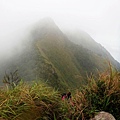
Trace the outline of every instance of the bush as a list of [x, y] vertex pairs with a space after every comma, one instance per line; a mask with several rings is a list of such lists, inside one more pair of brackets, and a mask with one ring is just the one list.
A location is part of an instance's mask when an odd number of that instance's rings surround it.
[[13, 89], [9, 89], [9, 91], [1, 90], [0, 93], [0, 117], [5, 119], [8, 120], [34, 120], [48, 120], [46, 119], [53, 120], [55, 117], [57, 120], [61, 119], [62, 115], [62, 112], [60, 108], [60, 98], [58, 92], [53, 89], [42, 83], [35, 83], [31, 85], [28, 85], [24, 83], [21, 83]]
[[99, 75], [98, 79], [95, 79], [92, 75], [89, 79], [88, 77], [88, 85], [84, 86], [81, 90], [76, 92], [74, 100], [75, 104], [75, 110], [74, 117], [80, 119], [78, 120], [85, 119], [89, 119], [93, 117], [96, 112], [103, 111], [109, 112], [110, 113], [118, 120], [120, 120], [120, 109], [119, 111], [120, 105], [120, 73], [116, 70], [112, 70], [111, 66], [110, 69], [110, 70], [106, 72], [99, 74]]
[[11, 74], [7, 74], [5, 71], [5, 77], [4, 75], [3, 83], [7, 85], [6, 86], [10, 89], [13, 89], [18, 85], [21, 80], [18, 74], [18, 70], [14, 70], [16, 71], [9, 73]]
[[[0, 118], [2, 118], [6, 120], [55, 120], [88, 120], [93, 117], [96, 113], [97, 112], [101, 111], [105, 111], [110, 113], [118, 120], [120, 120], [120, 110], [119, 112], [120, 104], [120, 74], [118, 71], [114, 70], [110, 67], [111, 68], [107, 71], [103, 73], [99, 74], [99, 76], [97, 79], [92, 76], [88, 78], [88, 84], [84, 86], [79, 90], [77, 90], [72, 98], [71, 102], [67, 100], [63, 101], [61, 99], [60, 93], [47, 85], [43, 83], [39, 82], [35, 82], [31, 84], [28, 84], [21, 82], [13, 89], [8, 89], [6, 91], [4, 87], [4, 89], [0, 89]], [[72, 102], [73, 104], [70, 103]]]

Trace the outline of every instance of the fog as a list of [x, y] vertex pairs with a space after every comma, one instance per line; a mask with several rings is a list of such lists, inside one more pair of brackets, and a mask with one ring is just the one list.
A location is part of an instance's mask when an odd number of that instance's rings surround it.
[[120, 50], [120, 13], [120, 1], [118, 0], [58, 0], [6, 0], [0, 0], [0, 58], [9, 57], [15, 54], [14, 50], [15, 51], [20, 51], [24, 40], [26, 36], [28, 36], [30, 28], [33, 24], [37, 22], [41, 19], [48, 16], [52, 18], [61, 30], [62, 29], [82, 29], [82, 30], [87, 32], [92, 38], [106, 48], [116, 60], [120, 62], [120, 54], [119, 56]]

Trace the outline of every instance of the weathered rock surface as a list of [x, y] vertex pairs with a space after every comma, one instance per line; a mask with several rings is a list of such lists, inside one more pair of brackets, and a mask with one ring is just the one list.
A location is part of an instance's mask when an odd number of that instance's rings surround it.
[[103, 112], [100, 112], [93, 118], [89, 120], [115, 120], [115, 119], [112, 114], [111, 114], [107, 112], [101, 111]]

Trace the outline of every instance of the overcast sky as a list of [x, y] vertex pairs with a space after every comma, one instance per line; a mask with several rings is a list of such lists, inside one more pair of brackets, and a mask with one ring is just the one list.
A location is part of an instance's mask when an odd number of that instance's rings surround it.
[[8, 50], [7, 48], [13, 47], [17, 42], [20, 38], [14, 37], [13, 36], [15, 32], [21, 30], [24, 28], [40, 20], [41, 18], [48, 17], [48, 16], [52, 18], [58, 26], [62, 29], [66, 27], [70, 29], [74, 28], [81, 29], [87, 32], [93, 39], [99, 43], [101, 43], [111, 54], [116, 60], [120, 62], [120, 0], [0, 0], [0, 54], [2, 54], [4, 50]]

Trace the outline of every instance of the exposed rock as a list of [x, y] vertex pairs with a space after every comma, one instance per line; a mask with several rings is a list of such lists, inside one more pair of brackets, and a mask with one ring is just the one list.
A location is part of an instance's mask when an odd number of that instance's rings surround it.
[[102, 111], [103, 112], [100, 112], [93, 118], [89, 120], [115, 120], [115, 117], [114, 119], [113, 115], [110, 114], [110, 113]]

